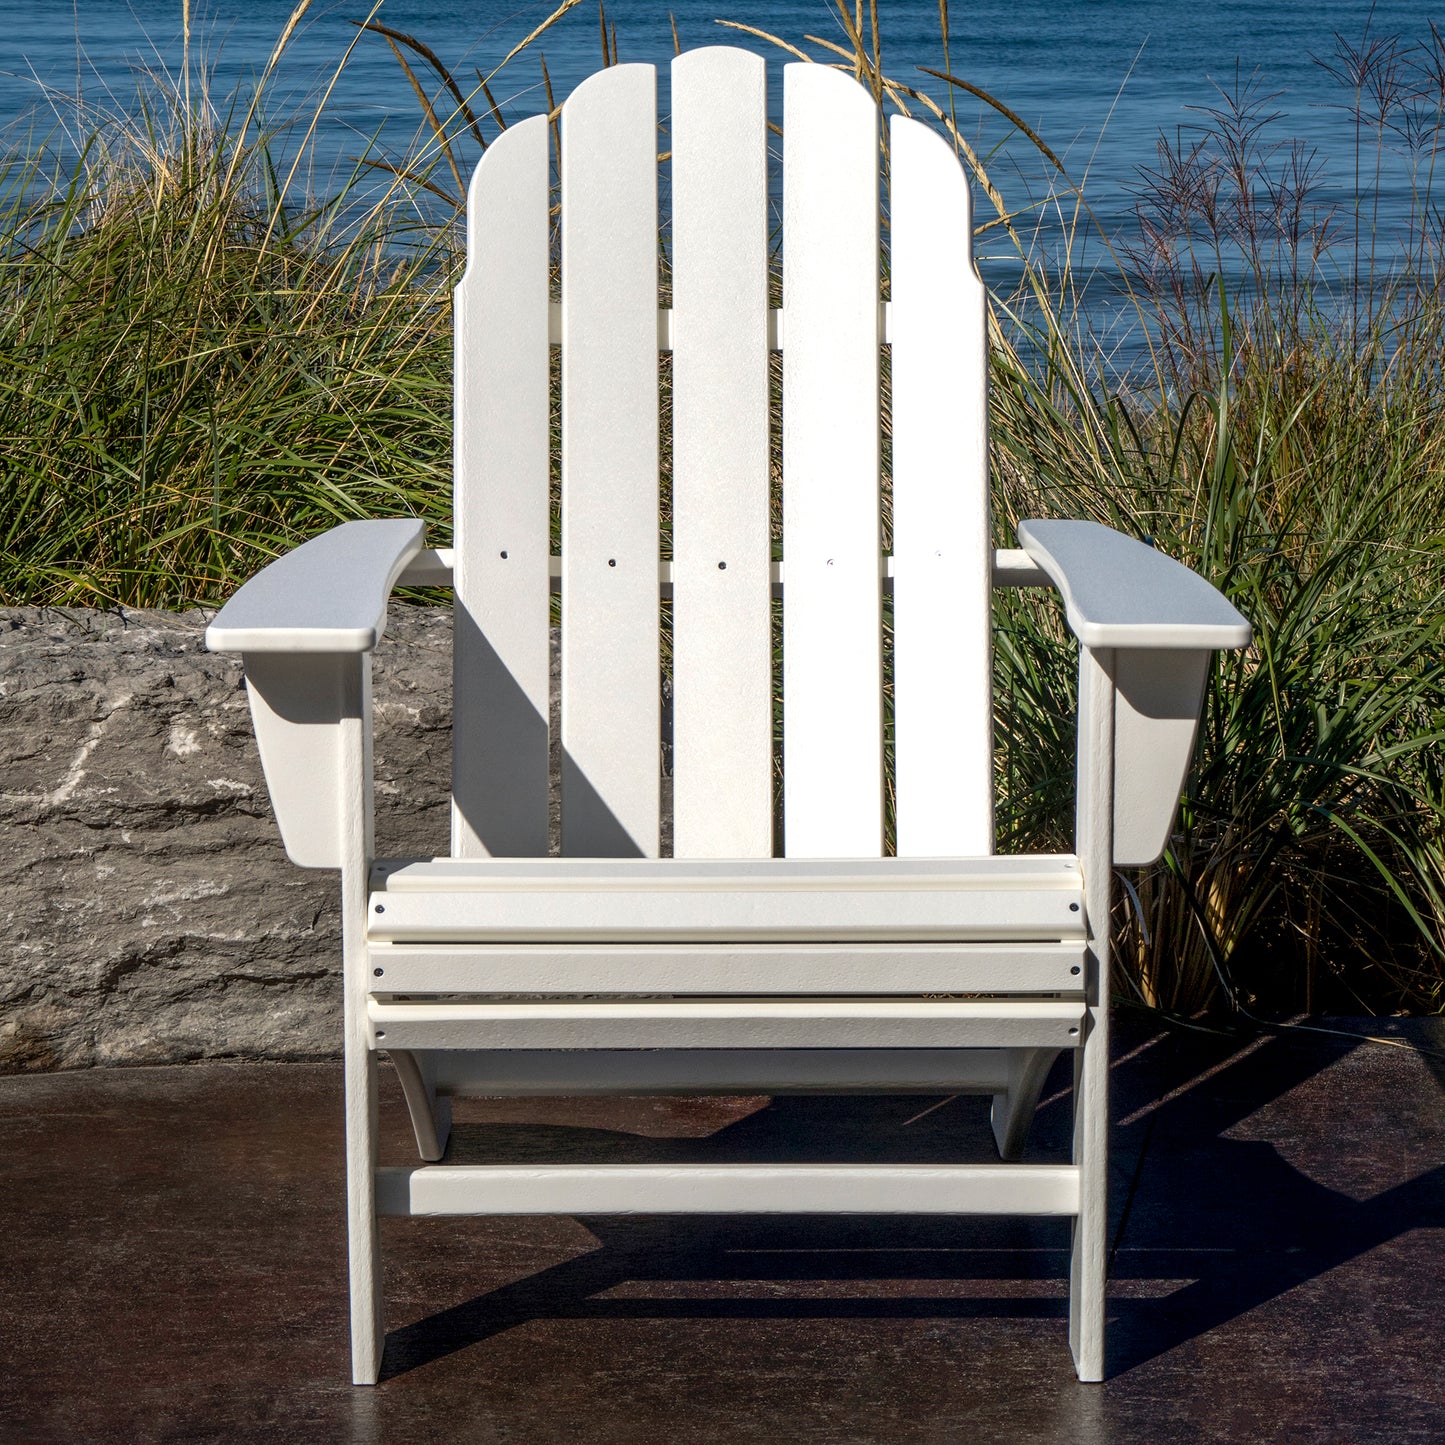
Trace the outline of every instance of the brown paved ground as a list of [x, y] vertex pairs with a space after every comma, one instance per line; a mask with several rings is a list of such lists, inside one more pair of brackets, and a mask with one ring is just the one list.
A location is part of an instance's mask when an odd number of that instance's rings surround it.
[[[201, 1066], [0, 1078], [0, 1440], [676, 1442], [1439, 1441], [1445, 1438], [1445, 1055], [1304, 1037], [1242, 1045], [1210, 1037], [1151, 1033], [1134, 1023], [1117, 1049], [1111, 1381], [1091, 1388], [1074, 1382], [1065, 1345], [1063, 1224], [958, 1220], [698, 1218], [385, 1221], [389, 1315], [387, 1379], [374, 1391], [348, 1386], [344, 1314], [339, 1069], [329, 1066]], [[988, 1156], [983, 1101], [797, 1100], [470, 1101], [461, 1144], [490, 1157], [779, 1157], [801, 1138], [839, 1158]], [[1059, 1155], [1066, 1099], [1054, 1098], [1039, 1115], [1033, 1157]], [[394, 1081], [384, 1079], [391, 1153], [406, 1145]], [[1403, 1031], [1445, 1051], [1445, 1030], [1420, 1022]]]

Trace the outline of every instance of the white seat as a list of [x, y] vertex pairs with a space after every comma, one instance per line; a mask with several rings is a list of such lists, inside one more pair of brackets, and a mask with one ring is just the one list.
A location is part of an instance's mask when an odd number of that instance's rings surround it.
[[1081, 953], [1084, 930], [1082, 878], [1074, 857], [1036, 856], [949, 860], [876, 859], [872, 860], [430, 860], [375, 867], [368, 916], [368, 938], [374, 942], [642, 943], [980, 942], [1076, 940]]
[[[419, 521], [352, 522], [309, 542], [248, 581], [211, 624], [209, 646], [241, 652], [266, 776], [287, 851], [298, 864], [342, 870], [353, 1379], [374, 1382], [384, 1346], [376, 1215], [653, 1210], [978, 1212], [1056, 1215], [1071, 1219], [1070, 1342], [1080, 1379], [1103, 1377], [1109, 924], [1112, 869], [1157, 859], [1177, 808], [1213, 650], [1247, 643], [1249, 625], [1209, 584], [1145, 545], [1086, 522], [1025, 522], [1016, 549], [994, 552], [988, 516], [986, 295], [972, 265], [969, 189], [951, 147], [916, 120], [890, 119], [886, 291], [880, 288], [880, 120], [872, 96], [840, 72], [807, 64], [785, 70], [782, 308], [770, 309], [766, 96], [759, 57], [716, 47], [674, 61], [667, 155], [659, 161], [654, 70], [618, 65], [584, 83], [562, 109], [560, 282], [552, 261], [549, 127], [543, 116], [512, 126], [485, 152], [468, 193], [468, 269], [457, 289], [455, 547], [429, 551]], [[453, 1094], [644, 1092], [933, 1090], [990, 1094], [1001, 1163], [948, 1165], [484, 1166], [446, 1160]], [[1073, 855], [994, 854], [990, 599], [995, 586], [1055, 584], [1080, 645], [1078, 798]], [[371, 830], [369, 658], [396, 583], [452, 584], [456, 594], [451, 857], [377, 860]], [[1073, 1152], [1068, 1164], [1017, 1164], [1045, 1074], [1061, 1049], [1075, 1052]], [[376, 1056], [389, 1050], [411, 1110], [422, 1164], [377, 1167]], [[660, 857], [663, 656], [672, 675], [673, 857]], [[549, 737], [549, 623], [552, 590], [561, 590], [561, 729]], [[561, 749], [562, 857], [548, 857], [549, 747]], [[553, 516], [552, 347], [561, 347], [560, 511]], [[658, 165], [673, 198], [659, 275]], [[671, 470], [665, 508], [658, 432], [670, 406]], [[769, 439], [779, 400], [783, 426], [779, 496]], [[893, 430], [886, 488], [879, 425], [886, 397]], [[782, 351], [782, 397], [770, 396], [769, 352]], [[881, 555], [885, 494], [894, 549]]]

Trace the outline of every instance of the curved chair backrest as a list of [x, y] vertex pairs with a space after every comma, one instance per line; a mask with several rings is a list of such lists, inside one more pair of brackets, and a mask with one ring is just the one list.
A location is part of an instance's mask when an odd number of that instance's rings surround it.
[[[587, 80], [562, 107], [560, 305], [552, 303], [549, 125], [541, 116], [509, 128], [480, 161], [468, 197], [468, 267], [456, 294], [456, 695], [453, 850], [458, 857], [542, 855], [547, 851], [550, 527], [556, 421], [550, 403], [551, 346], [560, 345], [562, 842], [570, 856], [655, 856], [659, 852], [662, 596], [671, 591], [675, 855], [682, 857], [878, 857], [884, 849], [885, 789], [894, 787], [900, 856], [970, 856], [992, 851], [992, 797], [985, 295], [972, 263], [969, 188], [951, 147], [922, 124], [897, 116], [889, 124], [887, 261], [879, 247], [883, 158], [875, 100], [848, 76], [820, 65], [792, 64], [784, 72], [782, 310], [770, 311], [765, 63], [746, 51], [713, 47], [673, 61], [670, 131], [660, 156], [654, 68], [622, 65]], [[773, 543], [768, 351], [782, 354], [781, 563]], [[774, 840], [773, 698], [783, 695], [783, 830]], [[660, 530], [660, 435], [671, 407], [671, 534]], [[658, 177], [670, 167], [671, 218], [659, 230]], [[772, 596], [782, 582], [781, 665], [775, 668]], [[885, 759], [886, 681], [893, 692], [893, 746]], [[671, 283], [670, 308], [659, 295], [660, 257]], [[658, 359], [671, 351], [670, 391]]]

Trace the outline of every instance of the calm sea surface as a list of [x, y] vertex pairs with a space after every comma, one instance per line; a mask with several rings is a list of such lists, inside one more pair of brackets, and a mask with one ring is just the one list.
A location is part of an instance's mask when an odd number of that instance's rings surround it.
[[[1262, 138], [1303, 142], [1320, 168], [1319, 202], [1355, 214], [1356, 130], [1349, 114], [1353, 93], [1324, 72], [1320, 60], [1336, 64], [1340, 44], [1399, 36], [1402, 50], [1429, 41], [1431, 6], [1410, 0], [1316, 0], [1308, 5], [1266, 0], [957, 0], [950, 6], [953, 71], [1000, 98], [1043, 136], [1079, 180], [1106, 231], [1125, 227], [1140, 167], [1154, 164], [1160, 134], [1188, 143], [1222, 89], [1253, 83], [1278, 116]], [[0, 118], [16, 118], [38, 106], [58, 125], [75, 119], [75, 96], [122, 105], [134, 96], [138, 70], [180, 72], [182, 8], [178, 0], [0, 0]], [[777, 49], [714, 23], [718, 17], [748, 22], [802, 46], [806, 34], [843, 41], [838, 22], [822, 0], [729, 4], [711, 0], [608, 0], [621, 58], [666, 63], [672, 54], [671, 13], [683, 47], [733, 41], [760, 50], [781, 65]], [[371, 139], [400, 150], [417, 127], [418, 103], [385, 40], [362, 35], [334, 86], [317, 140], [322, 171], [360, 153]], [[427, 42], [468, 88], [550, 12], [551, 4], [384, 0], [378, 19]], [[213, 72], [212, 91], [221, 96], [260, 71], [292, 8], [290, 0], [216, 0], [196, 8], [194, 48]], [[314, 6], [280, 64], [269, 114], [279, 120], [289, 100], [308, 118], [367, 14], [364, 3], [325, 4]], [[884, 68], [943, 97], [947, 88], [914, 68], [943, 65], [937, 0], [881, 0]], [[959, 92], [957, 114], [1014, 206], [1042, 193], [1045, 168], [1001, 117]], [[542, 46], [558, 99], [600, 63], [597, 7], [586, 0], [545, 36]], [[1366, 192], [1363, 212], [1385, 235], [1398, 225], [1410, 206], [1411, 156], [1401, 134], [1384, 136], [1381, 183]], [[527, 53], [494, 79], [493, 91], [509, 118], [534, 113], [545, 105], [537, 57]], [[984, 266], [1008, 267], [1005, 246], [992, 242]], [[1364, 170], [1377, 174], [1371, 138]], [[1438, 124], [1438, 105], [1423, 118]], [[1396, 76], [1410, 77], [1408, 58]]]

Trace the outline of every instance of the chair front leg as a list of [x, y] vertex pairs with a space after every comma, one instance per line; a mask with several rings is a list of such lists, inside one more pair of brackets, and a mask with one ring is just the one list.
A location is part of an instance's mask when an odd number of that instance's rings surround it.
[[375, 1385], [380, 1373], [385, 1335], [379, 1242], [375, 1201], [375, 1175], [377, 1164], [377, 1075], [375, 1053], [347, 1038], [345, 1069], [346, 1153], [348, 1212], [348, 1241], [353, 1383]]
[[1108, 1200], [1109, 936], [1111, 914], [1114, 742], [1114, 651], [1080, 649], [1076, 847], [1084, 878], [1088, 945], [1084, 976], [1089, 1013], [1080, 1047], [1075, 1052], [1074, 1085], [1073, 1160], [1080, 1173], [1079, 1213], [1074, 1221], [1070, 1265], [1070, 1343], [1079, 1379], [1092, 1382], [1104, 1379]]
[[383, 1296], [375, 1192], [378, 1157], [378, 1093], [376, 1055], [371, 1044], [367, 1010], [368, 995], [366, 934], [370, 868], [373, 850], [370, 657], [362, 653], [349, 673], [340, 721], [338, 785], [343, 853], [341, 873], [343, 944], [346, 1166], [351, 1331], [354, 1384], [375, 1384], [380, 1376], [384, 1343]]

